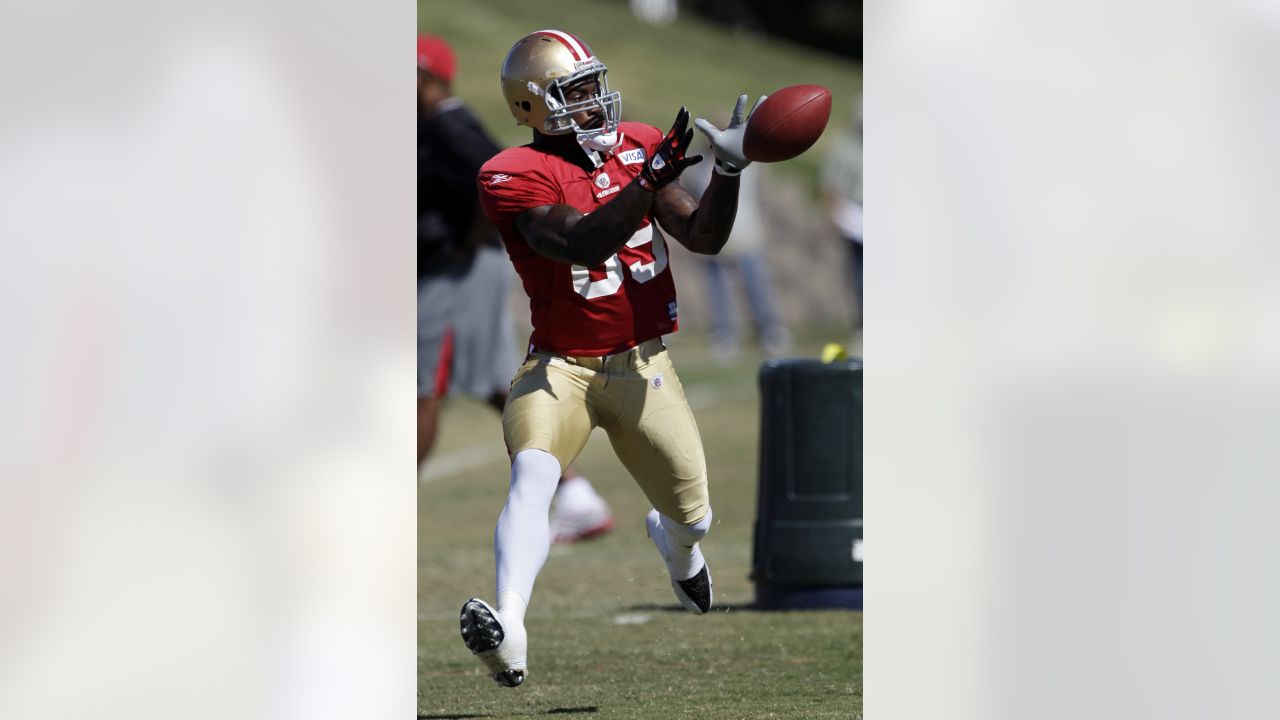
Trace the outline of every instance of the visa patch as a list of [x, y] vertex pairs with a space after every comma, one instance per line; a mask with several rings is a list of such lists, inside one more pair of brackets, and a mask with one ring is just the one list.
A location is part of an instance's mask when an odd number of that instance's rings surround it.
[[646, 158], [645, 152], [643, 148], [637, 148], [619, 154], [619, 158], [623, 165], [632, 164], [640, 164], [645, 162]]

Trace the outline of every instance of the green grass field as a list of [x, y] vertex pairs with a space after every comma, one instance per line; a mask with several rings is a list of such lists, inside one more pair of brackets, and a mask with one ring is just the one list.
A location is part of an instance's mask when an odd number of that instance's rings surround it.
[[[456, 399], [447, 407], [441, 436], [419, 488], [419, 718], [491, 718], [570, 714], [602, 718], [862, 718], [862, 614], [848, 611], [766, 612], [752, 610], [753, 588], [748, 579], [756, 498], [758, 411], [756, 372], [762, 357], [748, 353], [730, 367], [711, 360], [701, 337], [680, 333], [670, 339], [671, 354], [699, 423], [708, 460], [715, 526], [703, 545], [715, 582], [716, 610], [697, 617], [679, 607], [660, 559], [644, 533], [643, 518], [649, 507], [601, 434], [594, 436], [577, 463], [613, 507], [618, 525], [610, 535], [571, 546], [555, 546], [538, 581], [526, 624], [530, 636], [529, 679], [518, 689], [501, 688], [492, 681], [458, 638], [458, 611], [473, 594], [493, 601], [492, 530], [506, 497], [507, 466], [497, 414], [476, 403]], [[844, 341], [840, 330], [799, 336], [794, 356], [816, 356], [824, 340]]]

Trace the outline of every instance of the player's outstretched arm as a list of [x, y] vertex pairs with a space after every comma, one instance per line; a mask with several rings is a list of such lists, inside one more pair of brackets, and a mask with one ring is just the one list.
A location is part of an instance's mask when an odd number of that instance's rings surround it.
[[[699, 117], [694, 124], [709, 140], [715, 159], [715, 167], [710, 184], [697, 204], [688, 193], [677, 187], [668, 188], [660, 194], [655, 209], [655, 215], [662, 226], [691, 251], [704, 254], [717, 254], [729, 238], [736, 215], [740, 174], [750, 162], [742, 150], [743, 137], [750, 114], [746, 112], [747, 95], [741, 95], [737, 101], [728, 126], [721, 131], [708, 121]], [[752, 112], [765, 98], [761, 97], [752, 108]]]
[[600, 265], [625, 245], [645, 217], [654, 206], [655, 195], [661, 196], [687, 167], [700, 161], [702, 156], [684, 157], [694, 131], [688, 129], [689, 112], [682, 106], [673, 126], [646, 163], [640, 174], [611, 200], [587, 216], [568, 205], [544, 205], [526, 211], [516, 218], [515, 227], [536, 252], [552, 259], [588, 267]]
[[683, 187], [673, 186], [664, 189], [655, 200], [654, 215], [663, 229], [692, 252], [709, 255], [718, 254], [726, 243], [731, 233], [737, 209], [739, 181], [737, 177], [722, 176], [715, 173], [699, 203]]

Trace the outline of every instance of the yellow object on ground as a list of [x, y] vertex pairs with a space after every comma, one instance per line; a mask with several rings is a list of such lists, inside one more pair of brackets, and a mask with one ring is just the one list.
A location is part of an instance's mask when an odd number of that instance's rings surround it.
[[828, 343], [823, 348], [821, 354], [821, 358], [824, 363], [830, 363], [845, 360], [847, 356], [846, 350], [844, 346], [837, 343]]

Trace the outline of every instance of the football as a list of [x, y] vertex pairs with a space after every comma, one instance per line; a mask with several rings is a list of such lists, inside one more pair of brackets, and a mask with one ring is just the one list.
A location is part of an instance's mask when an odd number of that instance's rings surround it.
[[796, 157], [813, 145], [821, 135], [828, 121], [832, 102], [829, 90], [822, 85], [793, 85], [781, 89], [769, 95], [751, 114], [743, 140], [743, 151], [749, 160], [761, 162], [778, 162]]

